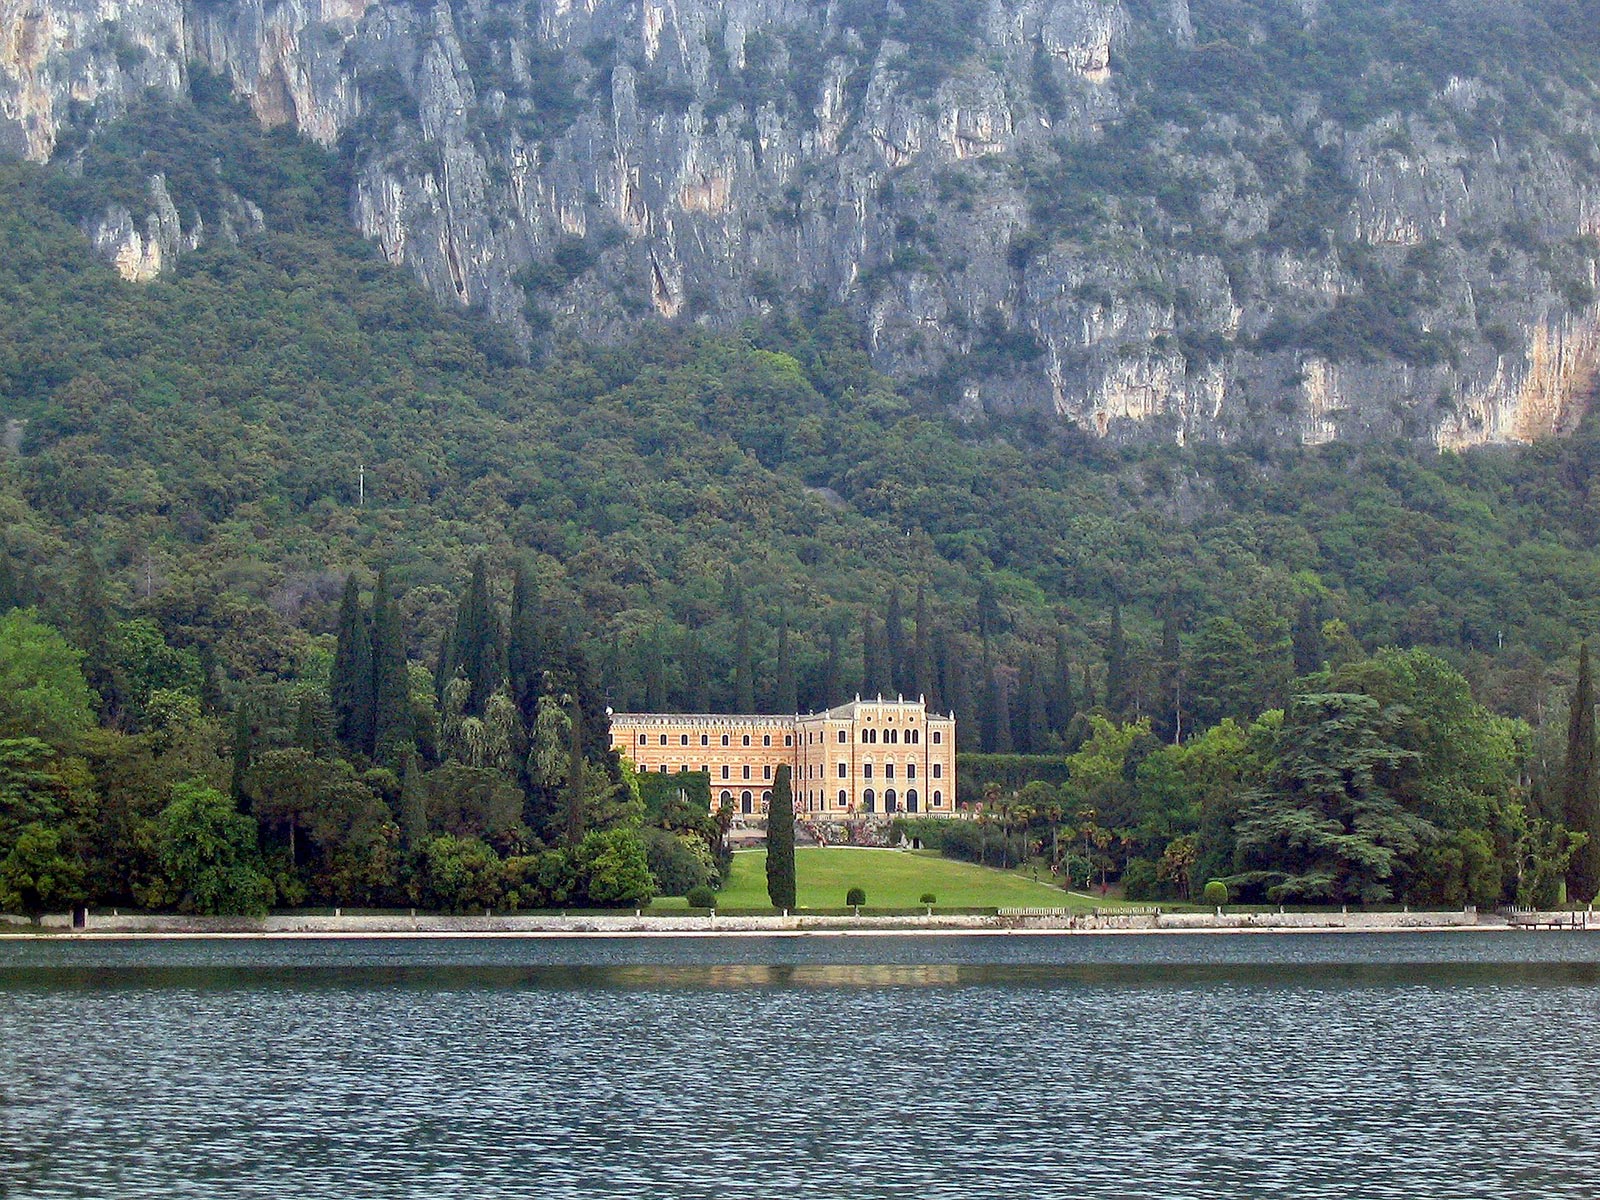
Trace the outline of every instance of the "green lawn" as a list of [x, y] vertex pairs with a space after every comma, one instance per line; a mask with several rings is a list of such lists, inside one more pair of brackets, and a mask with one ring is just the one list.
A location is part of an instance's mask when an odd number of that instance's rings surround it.
[[[1015, 871], [1004, 871], [941, 858], [933, 854], [880, 849], [803, 847], [796, 850], [798, 901], [801, 908], [836, 908], [844, 906], [847, 891], [854, 885], [864, 888], [869, 907], [916, 907], [922, 894], [933, 892], [940, 907], [1054, 907], [1091, 908], [1095, 902], [1071, 896], [1058, 888]], [[764, 849], [735, 853], [729, 880], [717, 898], [719, 909], [767, 908]], [[657, 907], [668, 907], [672, 901], [657, 901]]]

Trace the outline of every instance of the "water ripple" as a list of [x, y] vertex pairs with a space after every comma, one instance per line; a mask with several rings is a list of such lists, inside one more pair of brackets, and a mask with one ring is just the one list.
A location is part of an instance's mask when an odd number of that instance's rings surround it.
[[277, 945], [0, 948], [0, 1196], [11, 1197], [765, 1197], [783, 1192], [849, 1198], [1014, 1196], [1591, 1197], [1600, 1141], [1588, 1117], [1600, 1062], [1595, 942], [1572, 935], [1521, 944], [1532, 967], [1474, 939], [1261, 939], [1161, 939], [1184, 946], [1028, 939], [652, 944], [371, 946]]

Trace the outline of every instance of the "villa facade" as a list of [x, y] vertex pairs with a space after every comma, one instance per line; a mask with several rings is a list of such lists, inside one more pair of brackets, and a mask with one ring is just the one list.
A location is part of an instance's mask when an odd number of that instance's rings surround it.
[[611, 713], [611, 746], [643, 772], [705, 771], [709, 776], [713, 810], [728, 802], [740, 816], [760, 816], [766, 812], [777, 767], [790, 766], [795, 811], [813, 819], [843, 821], [893, 814], [955, 815], [955, 721], [953, 715], [929, 713], [923, 700], [857, 699], [823, 712], [790, 716], [775, 715]]

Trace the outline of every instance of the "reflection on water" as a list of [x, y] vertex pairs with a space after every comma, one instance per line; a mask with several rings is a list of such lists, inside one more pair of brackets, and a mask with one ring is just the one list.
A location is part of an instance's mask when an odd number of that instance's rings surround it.
[[1600, 1142], [1588, 1117], [1600, 1068], [1600, 938], [1569, 934], [1487, 937], [742, 939], [728, 942], [0, 943], [0, 1196], [675, 1197], [954, 1197], [995, 1196], [1593, 1197]]

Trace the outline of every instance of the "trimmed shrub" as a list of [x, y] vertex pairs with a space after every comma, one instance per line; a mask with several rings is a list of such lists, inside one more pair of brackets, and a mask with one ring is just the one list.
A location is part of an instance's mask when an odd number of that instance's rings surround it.
[[1204, 887], [1202, 896], [1205, 903], [1210, 906], [1219, 907], [1228, 903], [1229, 893], [1226, 884], [1220, 880], [1214, 879], [1207, 882]]
[[854, 907], [862, 906], [866, 904], [866, 894], [863, 888], [858, 887], [852, 887], [848, 890], [845, 902], [847, 906]]
[[702, 884], [690, 889], [686, 895], [687, 904], [690, 908], [705, 909], [715, 908], [715, 894], [709, 886]]
[[935, 893], [923, 893], [919, 900], [920, 903], [926, 906], [933, 906], [938, 902]]

